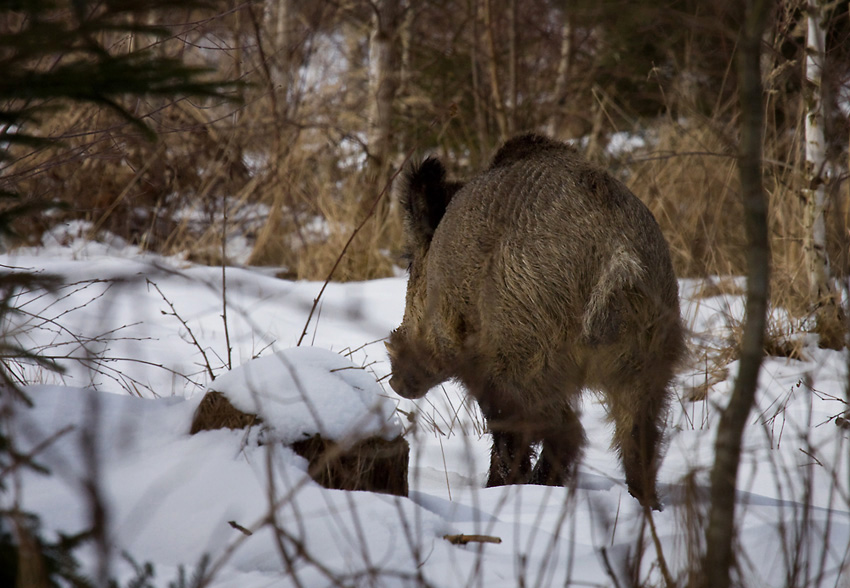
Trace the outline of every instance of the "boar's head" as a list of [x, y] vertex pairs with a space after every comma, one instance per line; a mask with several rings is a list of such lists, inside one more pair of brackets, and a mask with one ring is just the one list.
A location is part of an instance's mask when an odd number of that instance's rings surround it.
[[446, 181], [444, 167], [437, 159], [429, 158], [417, 166], [413, 166], [404, 176], [399, 198], [404, 218], [405, 252], [409, 275], [406, 298], [406, 306], [402, 324], [392, 332], [386, 345], [393, 371], [390, 384], [394, 391], [405, 398], [421, 398], [431, 388], [446, 380], [446, 366], [442, 365], [437, 342], [429, 325], [434, 308], [429, 308], [428, 297], [429, 278], [432, 282], [439, 276], [428, 276], [428, 255], [432, 238], [442, 218], [453, 195], [461, 188], [461, 184]]

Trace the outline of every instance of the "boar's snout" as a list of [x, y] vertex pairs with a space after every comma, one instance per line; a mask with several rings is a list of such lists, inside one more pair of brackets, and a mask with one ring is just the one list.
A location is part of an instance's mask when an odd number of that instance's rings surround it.
[[427, 393], [428, 389], [417, 389], [413, 386], [411, 386], [406, 382], [404, 378], [394, 374], [390, 379], [389, 383], [392, 389], [399, 395], [407, 399], [417, 399], [422, 397]]
[[408, 397], [404, 393], [404, 389], [403, 384], [400, 378], [393, 374], [390, 378], [389, 383], [390, 387], [398, 394], [403, 397]]
[[390, 341], [385, 343], [391, 363], [392, 373], [389, 383], [392, 389], [401, 396], [407, 399], [417, 399], [423, 397], [433, 385], [439, 383], [423, 363], [422, 359], [423, 355], [415, 353], [411, 347], [411, 343], [404, 339], [397, 329], [390, 337]]

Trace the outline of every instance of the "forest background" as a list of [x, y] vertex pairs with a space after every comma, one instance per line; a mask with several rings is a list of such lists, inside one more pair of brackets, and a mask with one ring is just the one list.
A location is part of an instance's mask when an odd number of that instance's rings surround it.
[[[612, 170], [651, 208], [669, 241], [678, 277], [745, 274], [745, 247], [736, 163], [739, 111], [733, 58], [743, 13], [739, 2], [488, 0], [410, 2], [403, 0], [302, 2], [284, 0], [120, 11], [122, 3], [91, 4], [93, 14], [122, 19], [120, 31], [99, 30], [98, 45], [112, 56], [157, 55], [207, 70], [207, 79], [243, 83], [213, 97], [117, 96], [111, 103], [15, 96], [15, 108], [51, 108], [35, 122], [2, 128], [7, 138], [24, 129], [51, 142], [10, 141], [0, 177], [0, 188], [30, 201], [60, 200], [68, 206], [28, 216], [17, 224], [18, 243], [37, 244], [55, 225], [77, 219], [83, 237], [102, 240], [117, 237], [148, 250], [213, 264], [222, 262], [275, 266], [288, 278], [325, 279], [353, 231], [375, 208], [333, 275], [336, 280], [359, 280], [391, 275], [399, 262], [400, 221], [392, 203], [392, 180], [408, 160], [437, 154], [459, 179], [481, 170], [502, 140], [518, 132], [539, 131], [578, 144], [587, 157]], [[848, 118], [850, 111], [850, 29], [846, 2], [824, 2], [819, 8], [824, 37], [821, 99], [826, 159], [814, 178], [805, 156], [805, 121], [812, 107], [814, 85], [806, 79], [807, 13], [803, 0], [776, 2], [763, 41], [765, 181], [769, 197], [774, 301], [802, 316], [813, 307], [806, 258], [806, 192], [814, 182], [826, 189], [826, 244], [832, 276], [843, 279], [850, 269], [847, 192]], [[79, 48], [59, 48], [30, 64], [36, 71], [50, 71], [78, 57]], [[27, 20], [7, 9], [0, 25], [8, 35], [27, 30]], [[70, 7], [46, 3], [45, 18], [63, 21]]]

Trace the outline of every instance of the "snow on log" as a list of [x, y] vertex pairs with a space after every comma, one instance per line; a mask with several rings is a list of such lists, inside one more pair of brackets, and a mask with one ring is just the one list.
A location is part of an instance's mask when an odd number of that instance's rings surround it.
[[209, 385], [195, 414], [190, 432], [222, 428], [241, 428], [261, 423], [264, 442], [280, 442], [291, 447], [310, 462], [309, 473], [319, 483], [328, 488], [377, 491], [407, 496], [408, 443], [401, 437], [402, 427], [393, 402], [386, 397], [374, 377], [339, 354], [318, 348], [297, 347], [269, 356], [252, 360], [220, 376]]

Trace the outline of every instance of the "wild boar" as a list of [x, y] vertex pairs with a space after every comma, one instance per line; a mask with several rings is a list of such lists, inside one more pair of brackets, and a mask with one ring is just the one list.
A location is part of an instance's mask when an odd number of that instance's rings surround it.
[[[497, 152], [489, 168], [464, 184], [447, 181], [444, 166], [432, 158], [406, 171], [399, 196], [404, 216], [409, 275], [403, 323], [391, 333], [387, 346], [392, 368], [391, 387], [402, 397], [415, 399], [452, 377], [461, 382], [478, 403], [493, 439], [487, 486], [521, 483], [559, 485], [571, 481], [587, 438], [578, 416], [583, 389], [599, 391], [614, 427], [613, 447], [619, 452], [629, 492], [646, 506], [659, 508], [655, 484], [673, 371], [684, 350], [677, 284], [666, 242], [650, 210], [621, 183], [583, 159], [573, 147], [538, 135], [528, 134], [511, 139]], [[542, 447], [533, 469], [534, 445]]]

